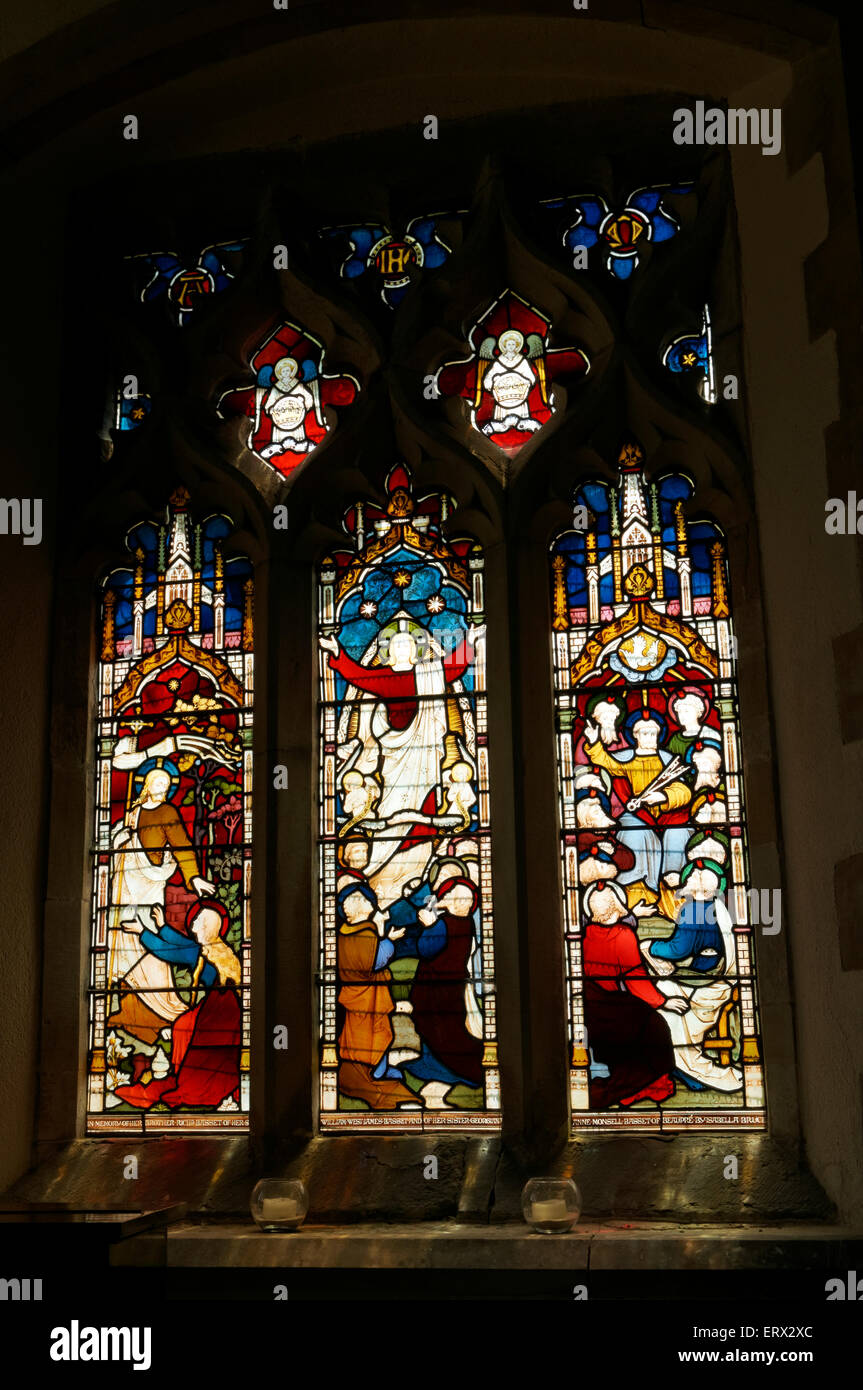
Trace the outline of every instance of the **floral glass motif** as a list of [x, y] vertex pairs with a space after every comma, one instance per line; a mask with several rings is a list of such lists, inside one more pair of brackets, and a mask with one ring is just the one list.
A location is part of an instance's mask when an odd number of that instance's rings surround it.
[[224, 554], [233, 524], [220, 514], [194, 522], [186, 490], [175, 491], [162, 520], [135, 525], [126, 539], [134, 563], [109, 575], [103, 590], [97, 699], [96, 800], [94, 827], [88, 1122], [89, 1132], [246, 1129], [248, 1120], [253, 656], [253, 579], [249, 560]]
[[440, 234], [440, 223], [458, 223], [464, 213], [439, 213], [416, 217], [410, 221], [402, 235], [395, 234], [382, 224], [358, 224], [324, 228], [319, 235], [341, 255], [340, 274], [342, 278], [354, 281], [367, 276], [378, 285], [381, 298], [386, 306], [394, 309], [405, 296], [412, 280], [421, 271], [436, 269], [445, 263], [453, 249]]
[[571, 1055], [571, 1107], [574, 1129], [622, 1127], [635, 1129], [764, 1128], [765, 1112], [747, 877], [746, 825], [735, 674], [736, 665], [724, 543], [715, 523], [685, 516], [694, 489], [688, 477], [672, 474], [648, 481], [637, 445], [622, 449], [618, 484], [585, 483], [576, 492], [575, 528], [560, 535], [550, 547], [559, 804]]
[[115, 392], [113, 430], [120, 432], [129, 432], [137, 429], [144, 424], [151, 412], [152, 406], [152, 397], [147, 393], [141, 392], [128, 396], [122, 388]]
[[150, 272], [150, 276], [139, 297], [144, 304], [163, 299], [176, 325], [184, 327], [203, 302], [226, 289], [235, 276], [228, 266], [228, 260], [239, 255], [245, 249], [248, 237], [237, 241], [220, 243], [204, 248], [197, 256], [186, 256], [174, 252], [146, 253], [128, 257], [131, 261], [141, 263]]
[[590, 360], [581, 348], [549, 348], [550, 322], [511, 290], [503, 293], [471, 331], [469, 340], [473, 353], [467, 360], [445, 364], [438, 372], [435, 383], [439, 395], [460, 396], [470, 402], [472, 426], [508, 455], [513, 457], [552, 416], [551, 384], [557, 377], [586, 375]]
[[627, 281], [638, 266], [640, 253], [646, 243], [668, 241], [679, 232], [679, 223], [662, 203], [666, 195], [681, 195], [690, 192], [692, 184], [662, 185], [638, 189], [628, 196], [622, 209], [614, 212], [600, 195], [592, 194], [544, 200], [542, 206], [552, 211], [576, 211], [577, 219], [563, 232], [563, 245], [572, 253], [601, 244], [607, 270], [617, 279]]
[[353, 548], [328, 555], [319, 570], [320, 726], [320, 1124], [325, 1131], [373, 1127], [400, 1130], [445, 1127], [495, 1129], [499, 1123], [500, 1098], [495, 1015], [483, 556], [473, 539], [446, 539], [441, 530], [455, 504], [443, 494], [414, 498], [408, 469], [398, 464], [387, 477], [385, 506], [357, 501], [344, 518]]
[[221, 416], [244, 415], [252, 421], [247, 447], [284, 477], [293, 472], [325, 437], [329, 429], [324, 417], [324, 406], [349, 406], [355, 399], [360, 386], [350, 375], [328, 375], [323, 372], [324, 347], [302, 328], [286, 323], [271, 334], [253, 356], [251, 366], [255, 374], [255, 386], [229, 390], [219, 400], [218, 409]]
[[697, 387], [699, 394], [706, 403], [714, 404], [717, 398], [710, 317], [706, 304], [703, 309], [701, 333], [680, 336], [673, 340], [662, 356], [662, 364], [675, 374], [690, 374], [697, 377]]

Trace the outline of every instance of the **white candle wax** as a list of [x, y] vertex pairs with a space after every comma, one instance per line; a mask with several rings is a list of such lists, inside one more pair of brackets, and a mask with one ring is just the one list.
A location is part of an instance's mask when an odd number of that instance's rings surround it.
[[546, 1222], [556, 1220], [566, 1220], [570, 1214], [564, 1198], [553, 1198], [544, 1200], [534, 1200], [531, 1205], [532, 1220], [536, 1222]]
[[281, 1221], [295, 1219], [301, 1215], [300, 1203], [295, 1198], [287, 1197], [272, 1197], [262, 1199], [261, 1219], [265, 1221]]

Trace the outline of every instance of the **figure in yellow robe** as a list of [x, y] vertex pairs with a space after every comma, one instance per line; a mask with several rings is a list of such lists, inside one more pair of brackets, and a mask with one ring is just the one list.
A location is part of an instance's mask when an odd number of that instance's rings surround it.
[[346, 1013], [339, 1041], [339, 1090], [345, 1096], [365, 1101], [372, 1110], [391, 1110], [403, 1104], [420, 1109], [421, 1103], [416, 1096], [398, 1077], [389, 1075], [385, 1057], [394, 1037], [391, 1017], [396, 1007], [389, 985], [393, 977], [386, 964], [394, 954], [393, 940], [404, 934], [404, 928], [391, 928], [388, 937], [381, 938], [371, 916], [377, 905], [374, 893], [367, 885], [359, 882], [346, 885], [337, 898], [340, 919], [337, 947], [338, 976], [341, 986], [338, 998]]
[[643, 803], [635, 808], [633, 803], [672, 760], [672, 755], [658, 746], [665, 729], [665, 722], [655, 710], [647, 709], [630, 716], [625, 725], [625, 735], [632, 739], [634, 747], [618, 754], [612, 754], [602, 745], [596, 724], [585, 725], [586, 752], [592, 763], [612, 773], [614, 791], [626, 808], [619, 819], [619, 841], [635, 854], [634, 867], [618, 875], [618, 882], [626, 887], [630, 908], [641, 901], [663, 900], [677, 882], [685, 860], [691, 791], [683, 780], [674, 780], [661, 789], [647, 793]]

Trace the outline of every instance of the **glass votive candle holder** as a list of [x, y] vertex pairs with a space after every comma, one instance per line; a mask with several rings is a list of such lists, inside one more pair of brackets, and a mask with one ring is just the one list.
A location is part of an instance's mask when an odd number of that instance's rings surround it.
[[305, 1219], [308, 1209], [308, 1194], [302, 1181], [285, 1179], [262, 1179], [256, 1184], [251, 1195], [250, 1204], [251, 1215], [258, 1226], [265, 1232], [290, 1232], [298, 1230]]
[[534, 1178], [527, 1182], [522, 1193], [522, 1208], [524, 1219], [537, 1232], [548, 1234], [565, 1233], [571, 1230], [579, 1219], [582, 1208], [581, 1194], [575, 1182], [570, 1179], [552, 1178]]

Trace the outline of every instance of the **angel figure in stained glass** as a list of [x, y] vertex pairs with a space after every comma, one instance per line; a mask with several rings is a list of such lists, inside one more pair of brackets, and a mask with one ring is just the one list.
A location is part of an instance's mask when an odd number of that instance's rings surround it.
[[283, 453], [288, 449], [295, 453], [309, 453], [317, 441], [310, 437], [306, 425], [307, 416], [314, 412], [317, 421], [320, 411], [319, 402], [314, 391], [316, 376], [310, 376], [311, 389], [302, 383], [298, 361], [293, 357], [288, 356], [279, 360], [273, 369], [273, 382], [269, 390], [260, 387], [256, 392], [256, 409], [253, 429], [256, 437], [260, 433], [262, 413], [269, 416], [271, 427], [271, 443], [262, 445], [259, 450], [262, 458], [267, 459]]
[[436, 385], [441, 396], [461, 396], [470, 402], [472, 426], [512, 457], [550, 420], [554, 410], [550, 397], [551, 381], [567, 375], [585, 375], [590, 368], [586, 354], [579, 348], [550, 349], [548, 342], [550, 322], [510, 291], [506, 291], [475, 326], [469, 337], [476, 354], [465, 361], [444, 364], [437, 374]]
[[324, 347], [307, 332], [290, 324], [282, 324], [261, 346], [252, 357], [251, 366], [255, 374], [255, 386], [226, 391], [219, 400], [218, 409], [221, 416], [244, 415], [253, 422], [248, 437], [248, 448], [284, 476], [289, 476], [326, 437], [329, 428], [324, 417], [324, 407], [352, 404], [359, 388], [354, 378], [347, 375], [330, 375], [323, 371]]

